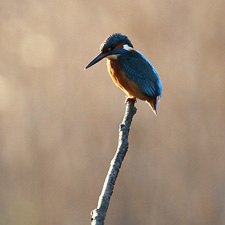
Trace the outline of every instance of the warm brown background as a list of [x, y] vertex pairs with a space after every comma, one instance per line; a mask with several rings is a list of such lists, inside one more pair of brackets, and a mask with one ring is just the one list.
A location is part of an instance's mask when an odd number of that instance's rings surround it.
[[82, 69], [99, 51], [99, 45], [110, 33], [119, 32], [128, 35], [135, 47], [151, 61], [160, 75], [163, 85], [163, 97], [158, 106], [158, 117], [154, 116], [148, 105], [140, 101], [136, 104], [138, 111], [134, 118], [131, 129], [129, 150], [118, 178], [105, 223], [111, 225], [225, 225], [225, 219], [225, 67], [225, 9], [224, 0], [191, 0], [187, 1], [173, 0], [108, 1], [44, 0], [1, 0], [0, 9], [0, 225], [85, 225], [90, 224], [89, 212], [97, 206], [97, 202], [108, 167], [117, 146], [118, 128], [124, 113], [124, 94], [114, 86], [106, 70], [106, 62], [102, 61], [86, 71]]

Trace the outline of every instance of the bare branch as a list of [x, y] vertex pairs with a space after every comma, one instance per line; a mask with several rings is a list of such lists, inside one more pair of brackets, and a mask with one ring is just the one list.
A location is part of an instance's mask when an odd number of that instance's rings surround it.
[[126, 109], [124, 117], [119, 129], [119, 137], [117, 150], [115, 155], [110, 164], [110, 167], [104, 183], [102, 191], [100, 196], [99, 199], [97, 208], [92, 211], [91, 214], [91, 225], [103, 225], [105, 220], [106, 214], [109, 204], [110, 199], [113, 192], [114, 186], [123, 160], [127, 152], [128, 148], [128, 139], [130, 127], [132, 120], [132, 119], [136, 112], [136, 109], [134, 105], [136, 101], [129, 99], [126, 105]]

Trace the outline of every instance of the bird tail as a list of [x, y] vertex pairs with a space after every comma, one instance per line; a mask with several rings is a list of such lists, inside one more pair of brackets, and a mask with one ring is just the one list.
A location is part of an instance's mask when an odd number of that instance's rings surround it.
[[157, 109], [156, 111], [157, 105], [157, 100], [156, 99], [154, 100], [155, 99], [151, 99], [146, 101], [148, 103], [152, 110], [155, 115], [157, 116]]

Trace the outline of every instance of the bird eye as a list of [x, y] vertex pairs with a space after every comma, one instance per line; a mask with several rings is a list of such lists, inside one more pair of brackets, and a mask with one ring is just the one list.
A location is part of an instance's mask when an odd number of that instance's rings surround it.
[[108, 48], [107, 49], [108, 52], [112, 51], [115, 47], [113, 46], [111, 46]]

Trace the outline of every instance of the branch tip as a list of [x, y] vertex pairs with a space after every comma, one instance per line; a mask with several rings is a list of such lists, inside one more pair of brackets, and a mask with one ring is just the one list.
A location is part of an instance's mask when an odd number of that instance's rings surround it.
[[104, 225], [104, 222], [107, 211], [109, 204], [110, 199], [113, 192], [114, 186], [120, 169], [124, 158], [127, 152], [128, 148], [128, 138], [131, 124], [133, 117], [135, 114], [137, 110], [135, 106], [134, 106], [136, 101], [132, 99], [129, 99], [126, 104], [126, 108], [123, 120], [119, 127], [119, 138], [117, 150], [114, 157], [110, 164], [110, 167], [106, 177], [105, 180], [102, 191], [101, 195], [100, 195], [97, 208], [91, 211], [91, 225]]

